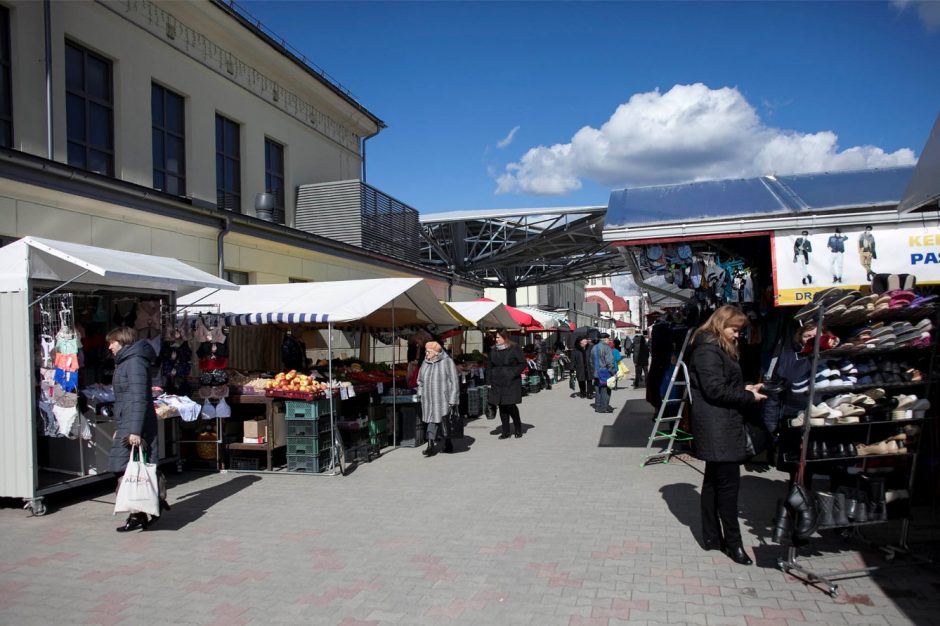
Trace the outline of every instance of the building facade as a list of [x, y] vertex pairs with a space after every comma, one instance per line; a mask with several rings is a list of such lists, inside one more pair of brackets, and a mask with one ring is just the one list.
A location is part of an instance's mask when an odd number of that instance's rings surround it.
[[441, 299], [471, 298], [479, 292], [411, 262], [395, 259], [295, 228], [296, 189], [302, 185], [362, 178], [365, 141], [382, 130], [384, 123], [336, 83], [223, 2], [101, 1], [69, 2], [0, 1], [0, 46], [3, 50], [0, 125], [0, 236], [4, 241], [31, 235], [135, 252], [174, 257], [213, 273], [220, 272], [238, 282], [263, 283], [411, 275], [428, 278]]

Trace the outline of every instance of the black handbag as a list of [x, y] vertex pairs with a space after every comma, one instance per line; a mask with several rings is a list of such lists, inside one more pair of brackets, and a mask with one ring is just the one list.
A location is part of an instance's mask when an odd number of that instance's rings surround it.
[[772, 441], [772, 436], [768, 430], [761, 424], [750, 421], [745, 421], [744, 425], [746, 448], [746, 453], [748, 457], [752, 457], [765, 451], [770, 448]]
[[452, 407], [449, 413], [445, 417], [443, 421], [444, 433], [444, 438], [457, 439], [464, 437], [464, 419], [460, 412], [458, 407]]

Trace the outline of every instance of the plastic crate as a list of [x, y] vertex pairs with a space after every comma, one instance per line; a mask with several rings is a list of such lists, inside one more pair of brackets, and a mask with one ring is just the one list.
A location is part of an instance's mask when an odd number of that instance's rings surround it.
[[[286, 421], [286, 437], [290, 438], [295, 437], [316, 437], [318, 434], [318, 424], [316, 420], [297, 420], [291, 419]], [[327, 430], [329, 430], [329, 425], [327, 421]]]
[[368, 431], [370, 436], [378, 435], [387, 432], [387, 419], [382, 418], [380, 419], [373, 419], [368, 422]]
[[324, 464], [318, 455], [287, 455], [287, 465], [288, 471], [293, 472], [319, 473], [325, 470], [328, 465], [328, 461]]
[[293, 456], [296, 455], [314, 455], [320, 452], [318, 437], [289, 437], [287, 439], [287, 455]]
[[530, 387], [536, 387], [540, 385], [541, 381], [541, 377], [538, 375], [531, 375], [527, 377], [527, 382]]
[[372, 446], [379, 448], [383, 448], [387, 446], [389, 440], [387, 434], [378, 434], [370, 437], [370, 442]]
[[317, 420], [322, 415], [327, 415], [329, 412], [329, 401], [325, 399], [320, 399], [309, 402], [305, 402], [290, 400], [285, 401], [285, 418], [289, 420]]
[[472, 417], [479, 416], [482, 412], [482, 408], [483, 404], [481, 400], [481, 395], [474, 389], [468, 390], [467, 398], [468, 414]]
[[249, 457], [233, 456], [230, 460], [230, 469], [235, 470], [256, 471], [260, 469], [260, 459], [256, 457]]

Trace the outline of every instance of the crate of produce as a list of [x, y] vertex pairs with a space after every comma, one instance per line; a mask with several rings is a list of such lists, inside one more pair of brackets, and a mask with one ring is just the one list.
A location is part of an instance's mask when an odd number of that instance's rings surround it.
[[289, 472], [319, 473], [325, 469], [321, 464], [318, 456], [314, 455], [301, 455], [297, 456], [287, 455], [287, 468]]
[[306, 402], [291, 400], [285, 401], [285, 418], [288, 420], [317, 420], [322, 415], [327, 415], [329, 412], [329, 401], [324, 399]]
[[327, 423], [327, 432], [329, 429], [329, 422], [326, 420], [316, 421], [318, 420], [304, 420], [290, 419], [285, 421], [286, 427], [286, 437], [317, 437], [320, 431], [319, 424], [323, 422]]
[[232, 456], [230, 460], [230, 468], [233, 470], [252, 471], [256, 471], [260, 469], [260, 460], [258, 457], [236, 456]]
[[289, 436], [287, 439], [287, 454], [292, 456], [297, 455], [315, 455], [320, 452], [319, 443], [319, 438], [314, 436], [298, 437], [293, 437]]
[[374, 436], [380, 434], [387, 433], [387, 419], [382, 418], [380, 419], [373, 419], [368, 422], [368, 431], [370, 436]]

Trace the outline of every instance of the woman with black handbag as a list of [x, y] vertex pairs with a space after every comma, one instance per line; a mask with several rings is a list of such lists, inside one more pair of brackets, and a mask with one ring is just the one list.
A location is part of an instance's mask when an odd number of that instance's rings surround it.
[[429, 340], [424, 346], [425, 355], [417, 377], [418, 393], [421, 399], [423, 421], [427, 424], [427, 448], [421, 453], [428, 458], [438, 453], [435, 445], [438, 440], [444, 439], [443, 450], [446, 454], [454, 451], [451, 439], [452, 432], [448, 421], [455, 413], [457, 419], [462, 419], [456, 411], [459, 401], [459, 381], [456, 366], [452, 358], [443, 349], [440, 343]]
[[527, 366], [525, 357], [520, 347], [512, 341], [507, 331], [497, 331], [496, 342], [489, 354], [486, 375], [490, 388], [488, 400], [490, 404], [498, 406], [502, 427], [499, 439], [506, 439], [510, 437], [510, 419], [513, 424], [513, 435], [517, 438], [522, 437], [522, 426], [518, 405], [522, 399], [521, 375]]
[[740, 486], [740, 466], [748, 457], [748, 434], [746, 430], [744, 412], [767, 397], [760, 392], [761, 384], [745, 385], [739, 363], [738, 340], [739, 332], [748, 322], [747, 316], [737, 307], [724, 305], [696, 330], [691, 339], [692, 352], [689, 363], [691, 383], [691, 423], [697, 456], [707, 463], [701, 493], [702, 539], [705, 550], [720, 549], [738, 564], [751, 565], [752, 561], [744, 549], [738, 521], [738, 494]]

